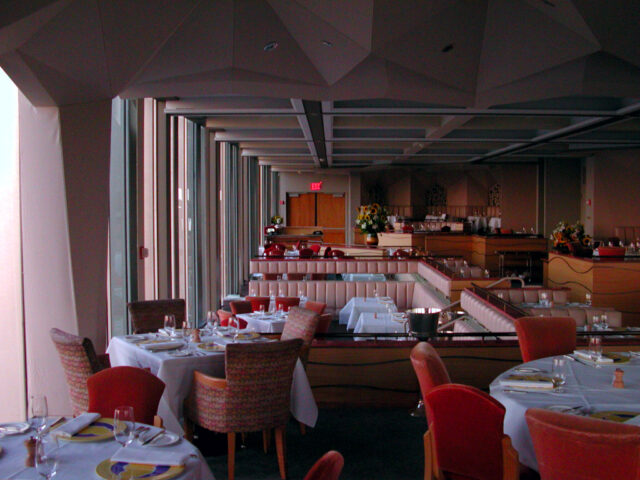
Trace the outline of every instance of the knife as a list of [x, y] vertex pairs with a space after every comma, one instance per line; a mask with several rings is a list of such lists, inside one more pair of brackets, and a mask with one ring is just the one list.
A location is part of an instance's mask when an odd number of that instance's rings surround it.
[[595, 368], [601, 368], [599, 367], [601, 366], [596, 363], [590, 363], [585, 360], [582, 359], [575, 356], [569, 355], [563, 355], [567, 358], [573, 361], [575, 361], [584, 365], [589, 366]]
[[142, 446], [146, 445], [161, 435], [164, 434], [166, 429], [164, 428], [162, 428], [162, 429], [154, 434], [149, 438], [143, 441]]

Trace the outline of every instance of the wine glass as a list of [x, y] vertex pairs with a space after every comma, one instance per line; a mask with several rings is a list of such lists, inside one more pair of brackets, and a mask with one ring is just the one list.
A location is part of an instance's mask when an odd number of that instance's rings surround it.
[[607, 330], [608, 326], [608, 318], [606, 313], [602, 313], [600, 319], [600, 325], [602, 330]]
[[36, 394], [30, 397], [31, 411], [31, 417], [32, 415], [31, 424], [32, 428], [36, 431], [36, 436], [40, 438], [46, 429], [46, 421], [48, 414], [47, 398], [43, 395]]
[[260, 304], [259, 307], [260, 317], [263, 318], [264, 318], [265, 314], [265, 308], [264, 304]]
[[593, 361], [597, 362], [601, 358], [602, 354], [602, 340], [600, 336], [589, 336], [589, 347], [590, 355]]
[[114, 412], [114, 437], [117, 442], [124, 447], [125, 446], [130, 444], [134, 439], [135, 423], [134, 410], [132, 406], [118, 406]]
[[36, 472], [43, 478], [49, 480], [56, 474], [58, 459], [55, 452], [57, 448], [57, 437], [50, 436], [46, 437], [41, 436], [36, 438], [35, 459]]
[[217, 331], [218, 323], [218, 319], [216, 313], [213, 311], [208, 311], [207, 314], [207, 325], [209, 329], [214, 333], [216, 329]]
[[592, 318], [592, 326], [594, 330], [599, 330], [600, 328], [600, 316], [598, 315], [594, 315]]
[[562, 357], [554, 357], [552, 365], [552, 380], [554, 388], [558, 391], [560, 391], [560, 387], [565, 384], [566, 380], [566, 360]]
[[175, 315], [171, 314], [168, 314], [164, 316], [164, 328], [167, 333], [171, 336], [174, 336], [175, 334], [176, 323], [176, 319]]
[[591, 306], [592, 304], [592, 296], [590, 292], [586, 292], [585, 295], [585, 301], [586, 305]]

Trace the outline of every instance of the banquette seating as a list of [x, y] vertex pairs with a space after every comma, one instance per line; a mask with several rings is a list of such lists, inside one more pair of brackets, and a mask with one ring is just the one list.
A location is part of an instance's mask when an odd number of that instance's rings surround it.
[[250, 273], [276, 274], [293, 273], [383, 273], [418, 273], [418, 260], [401, 260], [397, 259], [389, 260], [370, 259], [318, 258], [316, 259], [254, 259], [250, 261]]

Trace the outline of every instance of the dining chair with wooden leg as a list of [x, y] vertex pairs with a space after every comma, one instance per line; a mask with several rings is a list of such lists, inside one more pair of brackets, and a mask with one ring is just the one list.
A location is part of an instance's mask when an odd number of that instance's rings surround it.
[[515, 319], [514, 323], [517, 334], [522, 357], [524, 362], [528, 362], [541, 358], [572, 353], [576, 347], [576, 321], [571, 317], [521, 317]]
[[194, 424], [211, 431], [227, 434], [228, 446], [228, 480], [234, 480], [236, 434], [275, 429], [276, 446], [280, 475], [283, 480], [287, 475], [286, 464], [285, 437], [286, 425], [290, 416], [291, 387], [294, 370], [303, 340], [292, 339], [287, 341], [234, 344], [227, 344], [225, 363], [226, 378], [215, 378], [195, 370], [191, 390], [185, 405], [185, 417]]

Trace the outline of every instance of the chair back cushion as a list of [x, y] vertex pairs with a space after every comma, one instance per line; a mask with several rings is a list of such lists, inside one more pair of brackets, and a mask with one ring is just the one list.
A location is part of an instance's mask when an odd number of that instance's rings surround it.
[[314, 250], [310, 248], [303, 248], [299, 250], [299, 258], [309, 258], [313, 257], [314, 253]]
[[89, 411], [99, 413], [104, 417], [113, 417], [114, 411], [118, 406], [133, 406], [135, 421], [147, 424], [153, 424], [160, 400], [165, 388], [165, 383], [146, 370], [136, 367], [120, 366], [106, 369], [91, 376], [87, 382], [89, 394]]
[[134, 334], [154, 332], [164, 327], [164, 316], [168, 314], [173, 314], [176, 319], [176, 329], [181, 327], [186, 318], [186, 304], [184, 299], [165, 299], [163, 300], [154, 300], [131, 302], [128, 305], [128, 309], [133, 332]]
[[412, 350], [410, 356], [413, 367], [419, 382], [421, 391], [423, 398], [434, 388], [443, 384], [449, 384], [451, 381], [445, 365], [432, 345], [426, 342], [419, 342]]
[[312, 244], [308, 247], [315, 253], [313, 254], [317, 254], [319, 253], [321, 249], [321, 245], [319, 244]]
[[518, 337], [521, 353], [524, 362], [528, 362], [541, 358], [550, 356], [567, 354], [573, 352], [576, 346], [576, 323], [574, 319], [570, 317], [523, 317], [515, 319], [515, 326]]
[[252, 311], [252, 303], [249, 301], [245, 301], [240, 300], [236, 301], [230, 301], [230, 307], [233, 315], [249, 313], [253, 312]]
[[219, 309], [216, 313], [221, 326], [229, 326], [229, 320], [233, 315], [233, 313], [227, 311], [222, 309]]
[[614, 480], [623, 479], [636, 480], [640, 479], [640, 427], [585, 417], [568, 415], [536, 408], [527, 410], [525, 415], [533, 443], [541, 477], [546, 480]]
[[286, 312], [290, 310], [291, 307], [299, 306], [300, 300], [298, 297], [276, 297], [275, 301], [276, 309], [281, 309]]
[[269, 311], [270, 298], [262, 296], [247, 296], [244, 301], [249, 301], [251, 305], [251, 311], [259, 311], [261, 306], [263, 306], [265, 312]]
[[424, 398], [429, 426], [435, 445], [437, 459], [440, 470], [458, 475], [463, 475], [476, 480], [501, 480], [503, 476], [503, 456], [502, 452], [503, 424], [505, 409], [499, 402], [487, 394], [471, 386], [452, 384], [447, 384], [432, 389]]
[[312, 467], [304, 478], [304, 480], [338, 480], [344, 465], [344, 458], [338, 451], [329, 451], [322, 456]]
[[56, 347], [63, 367], [71, 399], [73, 414], [77, 415], [88, 410], [89, 398], [87, 387], [87, 379], [95, 373], [101, 370], [102, 366], [98, 360], [91, 340], [65, 332], [53, 327], [50, 331], [50, 336]]
[[333, 317], [332, 313], [324, 313], [326, 314], [319, 315], [315, 333], [317, 334], [321, 333], [322, 334], [327, 333], [330, 327]]
[[326, 303], [320, 302], [311, 301], [307, 301], [305, 304], [304, 308], [315, 312], [319, 315], [323, 314], [326, 308]]
[[302, 339], [304, 346], [310, 346], [316, 331], [319, 316], [316, 312], [298, 307], [292, 307], [289, 312], [281, 337], [281, 340], [286, 340], [296, 338]]

